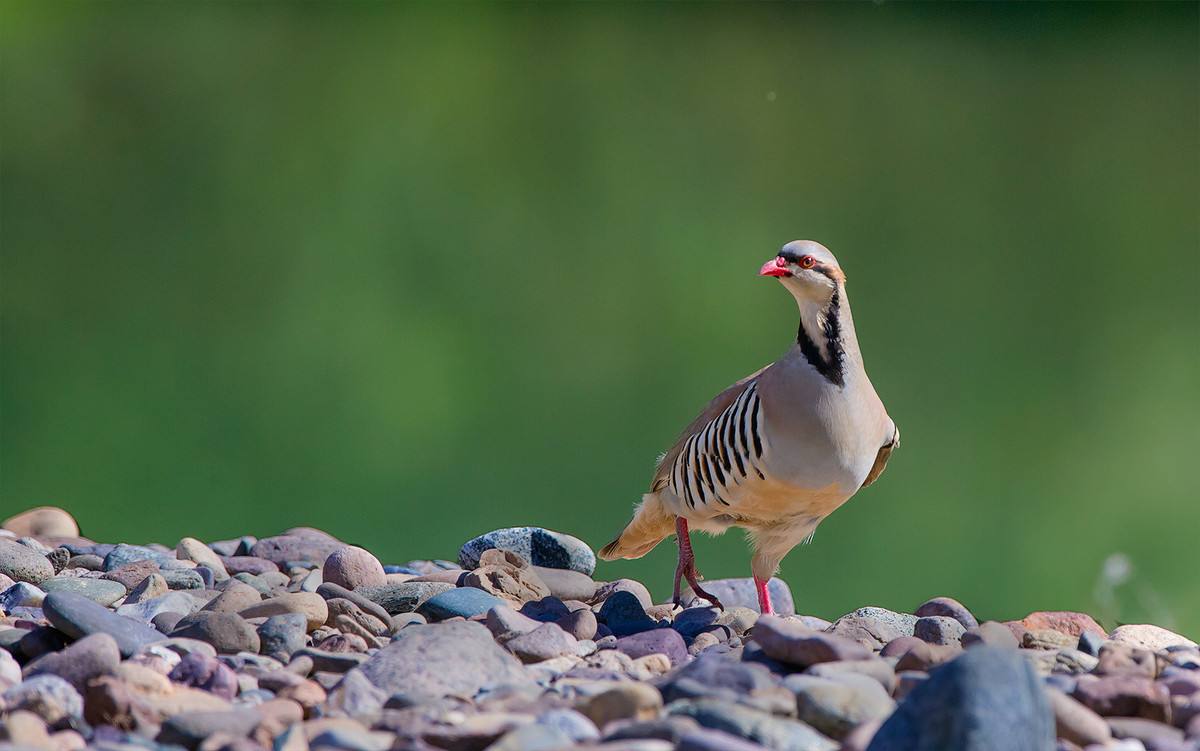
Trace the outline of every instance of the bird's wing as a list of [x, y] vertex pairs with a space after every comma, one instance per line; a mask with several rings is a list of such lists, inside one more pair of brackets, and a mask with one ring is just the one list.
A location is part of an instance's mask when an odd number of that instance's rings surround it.
[[669, 485], [672, 468], [676, 459], [691, 438], [702, 431], [712, 420], [716, 418], [738, 398], [754, 380], [772, 366], [768, 365], [741, 379], [718, 394], [705, 408], [682, 432], [674, 444], [659, 458], [651, 486], [651, 491], [658, 491]]
[[883, 472], [894, 449], [899, 447], [900, 443], [900, 430], [896, 424], [891, 440], [879, 448], [876, 458], [873, 465], [861, 487], [865, 488], [873, 483]]

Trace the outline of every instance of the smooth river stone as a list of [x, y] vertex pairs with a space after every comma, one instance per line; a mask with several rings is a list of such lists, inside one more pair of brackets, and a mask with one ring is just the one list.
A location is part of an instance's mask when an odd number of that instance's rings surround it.
[[78, 639], [94, 633], [106, 633], [113, 637], [122, 656], [128, 658], [147, 645], [162, 641], [167, 637], [150, 626], [119, 615], [83, 596], [69, 592], [49, 593], [42, 604], [47, 619], [55, 628], [73, 638]]

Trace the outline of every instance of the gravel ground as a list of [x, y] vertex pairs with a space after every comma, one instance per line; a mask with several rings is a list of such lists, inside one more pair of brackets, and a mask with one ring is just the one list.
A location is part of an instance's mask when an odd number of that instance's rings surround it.
[[783, 615], [760, 617], [749, 579], [707, 581], [726, 609], [657, 604], [637, 580], [594, 581], [594, 552], [571, 536], [529, 526], [497, 530], [465, 542], [456, 561], [417, 561], [385, 566], [369, 552], [314, 529], [204, 543], [188, 537], [168, 546], [101, 543], [82, 538], [73, 517], [59, 508], [38, 508], [8, 519], [0, 532], [0, 747], [65, 751], [78, 748], [304, 751], [308, 749], [549, 751], [574, 747], [616, 751], [818, 751], [1115, 749], [1161, 751], [1200, 750], [1200, 652], [1193, 640], [1152, 625], [1123, 625], [1108, 631], [1085, 613], [1036, 612], [1019, 621], [979, 623], [967, 607], [948, 597], [931, 598], [909, 614], [865, 606], [832, 622], [795, 613], [791, 594], [781, 579], [770, 585]]

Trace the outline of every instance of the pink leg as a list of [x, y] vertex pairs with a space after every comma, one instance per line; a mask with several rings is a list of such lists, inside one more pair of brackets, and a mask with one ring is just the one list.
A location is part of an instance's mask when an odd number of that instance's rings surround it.
[[722, 605], [718, 599], [700, 587], [698, 583], [699, 575], [695, 568], [694, 555], [691, 545], [687, 522], [683, 517], [677, 517], [676, 525], [678, 549], [678, 562], [675, 574], [673, 602], [682, 608], [680, 593], [681, 578], [685, 578], [697, 596], [709, 600], [715, 607], [723, 609]]
[[766, 615], [775, 615], [770, 597], [768, 586], [768, 580], [755, 576], [754, 579], [757, 591], [761, 614]]

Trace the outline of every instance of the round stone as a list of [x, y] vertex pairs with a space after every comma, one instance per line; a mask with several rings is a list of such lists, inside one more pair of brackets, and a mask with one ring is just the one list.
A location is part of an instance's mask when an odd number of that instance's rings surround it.
[[325, 582], [330, 582], [351, 590], [367, 586], [383, 586], [387, 581], [383, 566], [374, 555], [362, 548], [354, 546], [346, 546], [334, 551], [325, 559], [322, 569], [322, 577]]
[[39, 584], [54, 575], [53, 567], [47, 558], [34, 550], [21, 544], [4, 539], [0, 539], [0, 574], [4, 574], [16, 582], [26, 582], [34, 584]]
[[481, 553], [490, 549], [499, 549], [515, 553], [535, 566], [574, 570], [589, 576], [594, 572], [596, 561], [594, 553], [583, 541], [571, 536], [538, 527], [512, 527], [492, 531], [474, 538], [463, 545], [459, 554], [459, 563], [464, 569], [472, 570], [478, 567]]
[[63, 509], [50, 506], [44, 506], [31, 509], [8, 518], [0, 526], [12, 532], [18, 537], [79, 537], [79, 528], [73, 517]]

